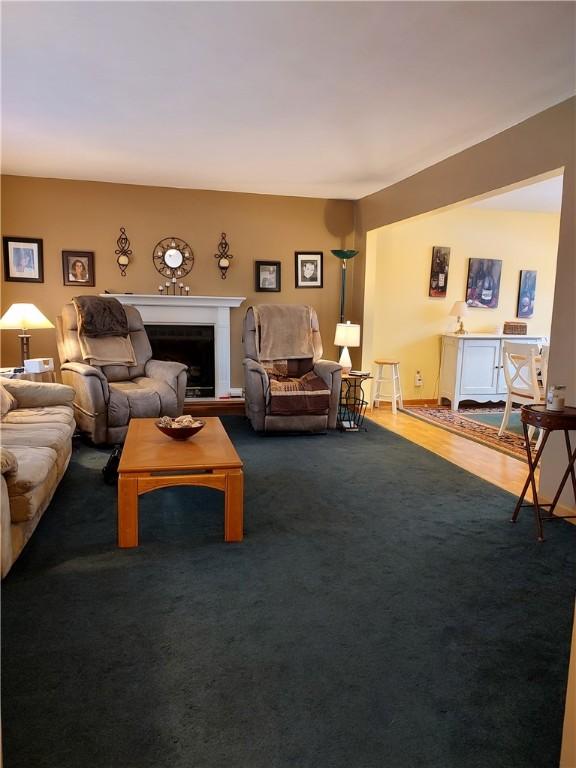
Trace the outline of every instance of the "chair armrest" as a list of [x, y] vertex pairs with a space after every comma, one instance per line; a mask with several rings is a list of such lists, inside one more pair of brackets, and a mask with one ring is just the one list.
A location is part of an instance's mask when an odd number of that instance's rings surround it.
[[85, 363], [75, 362], [68, 362], [61, 365], [62, 378], [70, 384], [75, 393], [75, 405], [80, 406], [90, 413], [102, 413], [104, 403], [108, 403], [110, 395], [108, 381], [100, 369]]
[[339, 374], [339, 378], [341, 378], [341, 374], [342, 366], [336, 362], [325, 360], [317, 360], [314, 365], [314, 372], [323, 379], [330, 388], [332, 388], [333, 378], [335, 374]]
[[268, 384], [268, 375], [265, 369], [259, 362], [255, 361], [250, 358], [245, 358], [243, 361], [243, 365], [246, 371], [252, 373], [260, 375], [265, 383]]
[[177, 362], [169, 361], [162, 361], [151, 359], [145, 363], [145, 375], [150, 378], [162, 381], [176, 390], [176, 384], [179, 374], [187, 369], [186, 365]]
[[104, 383], [108, 384], [107, 379], [100, 369], [85, 363], [75, 362], [68, 362], [61, 365], [61, 371], [68, 370], [83, 376], [94, 376], [100, 379]]
[[71, 406], [74, 398], [74, 390], [65, 384], [53, 383], [35, 382], [22, 379], [2, 379], [2, 383], [6, 390], [15, 397], [19, 408], [28, 408], [58, 405], [67, 405]]

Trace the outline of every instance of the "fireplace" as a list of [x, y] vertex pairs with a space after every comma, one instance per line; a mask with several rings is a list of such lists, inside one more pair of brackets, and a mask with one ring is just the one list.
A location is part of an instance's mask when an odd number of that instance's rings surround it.
[[145, 325], [152, 349], [154, 359], [179, 362], [187, 365], [187, 376], [186, 399], [205, 397], [215, 398], [214, 339], [214, 326], [196, 326], [165, 324], [145, 324]]
[[[231, 392], [230, 383], [230, 310], [241, 305], [246, 297], [188, 296], [162, 296], [155, 294], [105, 294], [118, 299], [121, 303], [131, 305], [137, 308], [141, 315], [148, 332], [149, 327], [164, 327], [169, 329], [179, 325], [181, 329], [190, 328], [192, 336], [203, 336], [207, 328], [212, 334], [213, 361], [206, 364], [213, 372], [212, 394], [187, 394], [188, 400], [198, 396], [219, 398], [229, 396]], [[190, 393], [200, 392], [204, 384], [195, 383], [204, 381], [203, 374], [190, 385]], [[169, 339], [171, 332], [167, 331], [165, 340]], [[194, 354], [204, 355], [205, 351]], [[183, 334], [190, 333], [184, 329]], [[190, 364], [184, 359], [185, 364]], [[179, 359], [172, 357], [168, 359]]]

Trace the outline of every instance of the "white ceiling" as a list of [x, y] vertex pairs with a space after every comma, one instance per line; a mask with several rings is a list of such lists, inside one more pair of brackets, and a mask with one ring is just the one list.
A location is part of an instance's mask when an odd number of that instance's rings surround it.
[[473, 207], [498, 210], [560, 213], [562, 197], [563, 176], [552, 178], [497, 195], [472, 203]]
[[371, 193], [484, 139], [572, 95], [575, 91], [574, 2], [3, 2], [2, 43], [3, 173], [289, 195], [355, 198]]

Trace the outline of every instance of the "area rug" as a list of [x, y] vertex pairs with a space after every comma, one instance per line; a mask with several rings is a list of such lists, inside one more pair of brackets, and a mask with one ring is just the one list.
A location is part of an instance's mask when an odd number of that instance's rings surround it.
[[131, 550], [116, 549], [115, 489], [102, 483], [101, 471], [110, 452], [76, 445], [70, 468], [32, 538], [3, 584], [2, 725], [6, 768], [409, 768], [552, 768], [558, 765], [574, 601], [576, 527], [561, 521], [547, 525], [545, 544], [537, 544], [532, 516], [525, 512], [515, 526], [508, 523], [516, 498], [372, 423], [367, 432], [304, 436], [258, 437], [241, 416], [223, 420], [245, 464], [245, 540], [232, 545], [223, 542], [223, 498], [219, 492], [200, 488], [169, 488], [141, 497], [141, 546]]
[[506, 431], [499, 438], [498, 433], [504, 412], [504, 408], [460, 408], [456, 413], [448, 406], [405, 406], [402, 410], [408, 414], [465, 438], [485, 445], [527, 463], [526, 454], [520, 419], [520, 410], [518, 409], [511, 414], [510, 422]]

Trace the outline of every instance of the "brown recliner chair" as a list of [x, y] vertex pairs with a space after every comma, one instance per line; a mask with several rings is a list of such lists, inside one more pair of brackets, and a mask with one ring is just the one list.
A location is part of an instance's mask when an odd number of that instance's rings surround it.
[[72, 302], [63, 307], [61, 316], [57, 317], [57, 338], [61, 367], [62, 381], [75, 389], [74, 409], [76, 421], [79, 429], [90, 437], [94, 444], [118, 443], [124, 441], [130, 418], [157, 417], [164, 415], [175, 417], [182, 414], [187, 380], [186, 366], [180, 363], [153, 360], [151, 347], [139, 311], [131, 306], [125, 306], [130, 338], [133, 346], [137, 362], [136, 366], [117, 365], [93, 366], [84, 362], [80, 348], [76, 308]]
[[245, 374], [245, 412], [255, 430], [260, 432], [289, 431], [323, 432], [336, 428], [341, 384], [341, 367], [338, 363], [321, 359], [323, 350], [316, 311], [311, 307], [303, 307], [299, 305], [267, 305], [281, 307], [282, 317], [282, 329], [290, 336], [290, 320], [294, 317], [294, 323], [302, 321], [302, 310], [308, 310], [310, 326], [310, 356], [300, 358], [292, 356], [289, 345], [283, 348], [288, 351], [289, 365], [288, 375], [299, 378], [312, 371], [321, 378], [330, 392], [328, 408], [322, 413], [311, 413], [297, 412], [285, 415], [275, 415], [271, 413], [270, 396], [269, 364], [274, 361], [261, 355], [262, 328], [257, 326], [260, 311], [264, 307], [249, 307], [244, 320], [243, 335], [245, 358], [243, 362]]

